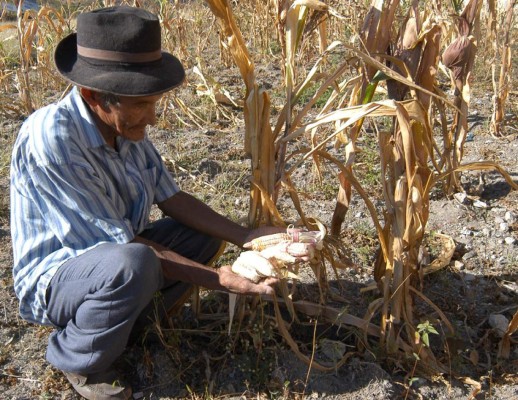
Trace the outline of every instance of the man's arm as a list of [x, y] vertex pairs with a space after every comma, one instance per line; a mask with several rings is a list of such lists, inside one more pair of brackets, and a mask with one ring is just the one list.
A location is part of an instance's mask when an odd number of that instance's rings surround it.
[[264, 294], [273, 295], [275, 290], [270, 286], [279, 281], [275, 278], [268, 278], [257, 284], [254, 283], [233, 273], [228, 265], [217, 269], [210, 268], [182, 256], [152, 241], [137, 236], [133, 241], [134, 242], [145, 244], [153, 249], [161, 262], [164, 277], [169, 280], [178, 280], [195, 284], [205, 288], [243, 294]]
[[227, 218], [217, 213], [205, 204], [186, 192], [180, 191], [163, 202], [158, 204], [159, 208], [168, 216], [183, 224], [210, 236], [219, 238], [241, 247], [246, 243], [257, 237], [261, 236], [285, 231], [285, 228], [277, 227], [262, 227], [255, 229], [251, 229], [238, 225]]

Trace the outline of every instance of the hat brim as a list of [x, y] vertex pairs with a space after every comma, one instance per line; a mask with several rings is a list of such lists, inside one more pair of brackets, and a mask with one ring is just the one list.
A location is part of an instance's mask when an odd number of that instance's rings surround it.
[[54, 58], [57, 70], [67, 80], [76, 85], [94, 90], [125, 96], [145, 96], [159, 94], [168, 91], [181, 84], [185, 77], [185, 71], [180, 61], [170, 53], [162, 52], [161, 60], [149, 64], [137, 65], [131, 65], [114, 63], [101, 65], [90, 63], [77, 55], [77, 35], [73, 33], [62, 40], [55, 49]]

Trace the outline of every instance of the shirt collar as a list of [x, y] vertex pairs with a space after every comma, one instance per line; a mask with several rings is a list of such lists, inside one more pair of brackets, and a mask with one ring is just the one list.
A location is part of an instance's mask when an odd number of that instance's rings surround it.
[[85, 104], [81, 96], [78, 88], [74, 87], [70, 93], [63, 100], [64, 105], [70, 112], [71, 116], [78, 128], [79, 140], [83, 142], [87, 148], [97, 148], [106, 145], [106, 143], [93, 119], [89, 109]]

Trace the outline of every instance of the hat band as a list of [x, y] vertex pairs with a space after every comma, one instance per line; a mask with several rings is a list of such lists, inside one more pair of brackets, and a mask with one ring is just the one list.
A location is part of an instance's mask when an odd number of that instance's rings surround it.
[[77, 51], [80, 56], [99, 60], [130, 63], [139, 63], [152, 62], [161, 59], [162, 53], [160, 49], [150, 52], [136, 53], [132, 53], [97, 49], [84, 47], [77, 44]]

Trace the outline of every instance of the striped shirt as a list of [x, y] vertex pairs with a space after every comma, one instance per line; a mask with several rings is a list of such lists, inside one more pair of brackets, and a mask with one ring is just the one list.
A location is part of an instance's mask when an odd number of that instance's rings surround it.
[[153, 203], [161, 202], [178, 192], [179, 188], [165, 167], [159, 154], [148, 138], [135, 143], [117, 136], [117, 151], [106, 144], [76, 88], [59, 103], [50, 105], [35, 112], [23, 124], [13, 149], [11, 165], [11, 225], [14, 259], [14, 289], [20, 301], [20, 315], [26, 320], [37, 323], [51, 325], [46, 313], [46, 288], [59, 266], [69, 259], [85, 252], [104, 242], [127, 243], [148, 226], [150, 210]]

